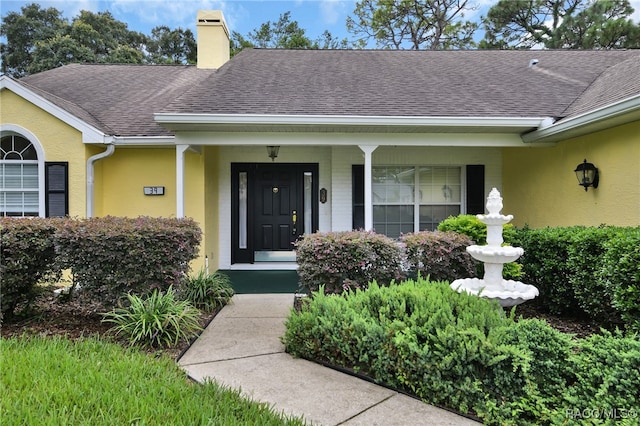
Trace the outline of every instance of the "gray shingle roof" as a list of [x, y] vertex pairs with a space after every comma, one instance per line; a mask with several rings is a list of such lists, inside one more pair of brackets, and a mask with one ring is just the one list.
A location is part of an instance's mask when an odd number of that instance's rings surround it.
[[197, 70], [195, 66], [171, 65], [146, 65], [72, 64], [26, 77], [20, 80], [36, 93], [81, 119], [110, 135], [133, 136], [163, 136], [173, 134], [153, 121], [153, 114], [213, 73], [213, 70]]
[[[218, 70], [199, 70], [194, 66], [127, 65], [69, 65], [26, 77], [20, 80], [35, 92], [110, 135], [133, 136], [162, 136], [173, 134], [153, 121], [153, 113], [217, 114], [252, 114], [457, 117], [563, 117], [578, 114], [640, 92], [640, 50], [591, 51], [439, 51], [246, 49]], [[530, 66], [531, 60], [537, 60], [537, 65]]]
[[640, 54], [635, 56], [608, 68], [587, 88], [565, 112], [566, 117], [570, 117], [581, 114], [630, 97], [640, 95]]
[[[192, 91], [188, 92], [159, 112], [181, 113], [256, 114], [395, 116], [535, 117], [544, 116], [562, 117], [567, 109], [605, 70], [627, 59], [640, 56], [640, 51], [410, 51], [372, 50], [291, 50], [249, 49], [243, 51]], [[636, 69], [635, 80], [640, 79], [640, 70]], [[535, 66], [528, 66], [533, 59], [539, 60]]]

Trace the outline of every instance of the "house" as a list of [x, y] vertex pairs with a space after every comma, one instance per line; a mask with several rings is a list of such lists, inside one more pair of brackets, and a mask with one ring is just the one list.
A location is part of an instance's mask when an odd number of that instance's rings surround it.
[[[16, 80], [0, 76], [1, 137], [0, 178], [0, 214], [7, 216], [190, 216], [200, 223], [205, 237], [196, 267], [208, 262], [210, 268], [230, 270], [284, 270], [296, 268], [291, 243], [304, 233], [364, 228], [391, 235], [433, 228], [446, 217], [462, 213], [483, 213], [486, 196], [493, 186], [503, 193], [505, 213], [515, 215], [514, 224], [535, 227], [574, 225], [640, 225], [640, 51], [438, 51], [246, 49], [229, 61], [228, 31], [221, 11], [198, 12], [198, 66], [110, 65], [72, 64]], [[586, 160], [599, 168], [599, 187], [579, 187], [574, 170]]]

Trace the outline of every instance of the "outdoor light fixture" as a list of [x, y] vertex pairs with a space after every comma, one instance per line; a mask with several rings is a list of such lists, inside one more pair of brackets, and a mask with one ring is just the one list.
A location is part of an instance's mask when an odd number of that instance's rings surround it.
[[579, 164], [574, 171], [579, 182], [579, 185], [583, 186], [585, 191], [587, 191], [589, 187], [598, 188], [599, 178], [598, 170], [592, 163], [588, 163], [586, 158], [583, 163]]
[[268, 156], [273, 160], [271, 161], [275, 161], [275, 159], [278, 155], [280, 147], [281, 146], [267, 146], [267, 150]]

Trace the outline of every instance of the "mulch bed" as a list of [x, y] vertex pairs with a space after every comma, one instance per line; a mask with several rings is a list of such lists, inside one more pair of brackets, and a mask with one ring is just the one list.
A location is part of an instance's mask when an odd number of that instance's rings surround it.
[[[65, 336], [71, 339], [75, 339], [91, 336], [99, 336], [104, 339], [125, 345], [127, 342], [114, 336], [109, 332], [110, 324], [101, 322], [100, 309], [99, 305], [84, 301], [74, 300], [63, 302], [53, 293], [53, 289], [46, 289], [27, 313], [4, 321], [0, 328], [0, 335], [5, 338], [22, 335], [47, 336]], [[586, 320], [559, 317], [544, 312], [534, 305], [525, 303], [516, 308], [516, 317], [544, 319], [553, 327], [563, 332], [574, 334], [578, 337], [585, 337], [599, 332], [600, 327]], [[157, 356], [166, 355], [176, 359], [189, 347], [190, 342], [182, 341], [176, 347], [163, 349], [147, 348], [146, 351]], [[210, 314], [203, 314], [200, 319], [201, 327], [205, 327], [217, 312]]]

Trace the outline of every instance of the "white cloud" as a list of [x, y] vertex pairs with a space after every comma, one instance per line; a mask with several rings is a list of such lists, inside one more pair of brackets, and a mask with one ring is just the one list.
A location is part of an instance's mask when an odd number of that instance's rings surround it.
[[115, 13], [120, 13], [134, 16], [141, 22], [152, 26], [163, 25], [167, 25], [173, 28], [178, 27], [195, 29], [196, 10], [225, 10], [226, 6], [226, 2], [222, 0], [111, 0], [106, 2], [109, 9]]
[[352, 11], [354, 7], [348, 8], [353, 5], [352, 2], [348, 2], [343, 0], [321, 0], [319, 6], [322, 18], [324, 23], [331, 25], [335, 24], [339, 21], [344, 21], [346, 15]]
[[635, 23], [639, 24], [640, 22], [640, 0], [630, 0], [630, 5], [634, 8], [634, 12], [631, 17], [631, 18]]

